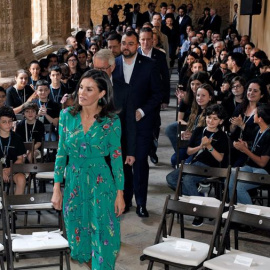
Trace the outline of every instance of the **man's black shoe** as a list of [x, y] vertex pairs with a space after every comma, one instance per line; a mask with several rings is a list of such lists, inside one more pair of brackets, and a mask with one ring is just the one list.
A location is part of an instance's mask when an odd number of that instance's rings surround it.
[[138, 204], [136, 211], [137, 215], [140, 217], [149, 217], [149, 214], [145, 206], [139, 206]]
[[152, 153], [154, 154], [150, 154], [150, 159], [153, 164], [157, 164], [158, 162], [158, 155], [157, 157], [156, 153]]

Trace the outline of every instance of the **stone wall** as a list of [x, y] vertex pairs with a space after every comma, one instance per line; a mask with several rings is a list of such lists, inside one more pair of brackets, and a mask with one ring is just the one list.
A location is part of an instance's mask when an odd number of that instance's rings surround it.
[[[168, 0], [167, 2], [168, 4], [173, 3], [178, 7], [183, 3], [193, 3], [194, 9], [194, 15], [196, 22], [202, 15], [203, 10], [206, 6], [210, 7], [218, 8], [218, 14], [222, 16], [223, 19], [222, 28], [226, 28], [229, 23], [230, 13], [230, 0], [200, 0], [182, 1]], [[124, 4], [129, 3], [133, 5], [138, 2], [141, 6], [141, 12], [147, 11], [147, 4], [152, 1], [135, 0], [121, 0], [115, 1], [111, 0], [105, 1], [95, 0], [91, 0], [91, 17], [93, 21], [94, 25], [102, 23], [102, 15], [107, 14], [107, 7], [113, 7], [114, 4], [118, 4], [123, 6], [124, 9]], [[157, 5], [156, 11], [159, 12], [159, 6], [161, 2], [164, 2], [164, 0], [159, 0], [157, 1], [153, 1]], [[122, 21], [125, 19], [122, 9], [119, 13], [119, 20]]]

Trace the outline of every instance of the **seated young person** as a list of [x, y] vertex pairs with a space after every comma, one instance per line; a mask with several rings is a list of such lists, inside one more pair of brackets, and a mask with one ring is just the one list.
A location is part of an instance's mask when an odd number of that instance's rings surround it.
[[[269, 129], [270, 121], [270, 105], [263, 104], [258, 106], [255, 112], [254, 117], [254, 122], [259, 126], [254, 129], [250, 127], [251, 126], [246, 125], [243, 132], [246, 135], [245, 138], [252, 141], [252, 146], [250, 150], [247, 143], [247, 142], [240, 139], [236, 142], [232, 143], [234, 147], [248, 156], [248, 159], [243, 167], [240, 168], [240, 172], [241, 171], [264, 174], [270, 174], [270, 127]], [[244, 204], [252, 204], [251, 198], [248, 192], [248, 190], [258, 187], [259, 185], [251, 183], [237, 182], [237, 202]], [[235, 170], [233, 170], [231, 174], [229, 186], [229, 191], [230, 197], [232, 194], [233, 182], [235, 175]]]
[[[38, 116], [40, 121], [45, 124], [50, 124], [52, 123], [55, 128], [58, 126], [60, 109], [59, 104], [56, 103], [49, 99], [50, 90], [49, 83], [45, 80], [39, 80], [36, 85], [36, 90], [38, 98], [32, 101], [36, 103], [39, 109], [38, 112]], [[55, 141], [56, 139], [57, 141], [57, 134], [56, 130], [53, 130], [51, 136], [51, 140]], [[45, 134], [45, 140], [49, 140], [49, 134]]]
[[62, 71], [60, 67], [58, 66], [53, 66], [49, 68], [49, 74], [51, 82], [50, 86], [48, 87], [50, 88], [49, 99], [60, 105], [60, 102], [62, 98], [67, 92], [66, 87], [61, 83]]
[[[34, 150], [34, 155], [35, 159], [39, 154], [40, 156], [40, 151], [38, 150], [41, 146], [41, 142], [43, 137], [44, 137], [44, 124], [40, 121], [37, 118], [38, 108], [37, 104], [33, 102], [28, 102], [30, 103], [25, 103], [23, 107], [23, 113], [25, 117], [25, 120], [20, 121], [17, 125], [16, 130], [16, 134], [20, 135], [24, 142], [30, 142], [34, 140], [35, 141]], [[32, 159], [33, 153], [29, 152], [27, 152], [27, 157], [30, 162]]]
[[10, 177], [13, 177], [13, 181], [16, 183], [15, 195], [25, 194], [24, 193], [26, 183], [26, 179], [24, 173], [18, 173], [12, 176], [10, 174], [10, 163], [11, 159], [15, 164], [22, 164], [24, 159], [23, 160], [23, 156], [26, 152], [25, 147], [23, 141], [19, 135], [15, 134], [12, 130], [14, 112], [11, 108], [4, 106], [0, 108], [0, 161], [3, 167], [3, 179], [6, 184], [10, 181]]
[[[211, 167], [220, 167], [221, 164], [226, 157], [228, 145], [227, 143], [227, 136], [220, 128], [226, 116], [224, 108], [220, 105], [215, 104], [206, 108], [206, 127], [197, 127], [192, 134], [187, 151], [188, 156], [193, 156], [191, 164], [198, 166]], [[197, 184], [205, 177], [201, 177], [193, 175], [184, 175], [183, 178], [183, 194], [191, 196], [201, 196], [197, 189]], [[167, 175], [166, 179], [170, 187], [174, 189], [176, 188], [179, 171], [178, 169]]]

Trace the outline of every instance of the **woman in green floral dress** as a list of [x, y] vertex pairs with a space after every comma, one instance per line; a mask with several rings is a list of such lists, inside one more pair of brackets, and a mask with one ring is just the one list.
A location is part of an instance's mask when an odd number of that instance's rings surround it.
[[[124, 179], [120, 140], [121, 134], [120, 120], [117, 115], [113, 113], [114, 109], [112, 102], [112, 86], [108, 76], [104, 71], [92, 70], [85, 73], [80, 80], [78, 94], [73, 107], [63, 110], [60, 115], [59, 130], [60, 139], [55, 166], [55, 181], [52, 201], [56, 209], [63, 209], [64, 217], [72, 258], [80, 263], [86, 263], [95, 270], [114, 269], [116, 257], [120, 248], [120, 223], [119, 216], [123, 213], [125, 206], [123, 196]], [[63, 203], [60, 185], [62, 181], [66, 167], [66, 176]], [[111, 170], [104, 159], [110, 154]], [[70, 159], [66, 166], [67, 155]]]

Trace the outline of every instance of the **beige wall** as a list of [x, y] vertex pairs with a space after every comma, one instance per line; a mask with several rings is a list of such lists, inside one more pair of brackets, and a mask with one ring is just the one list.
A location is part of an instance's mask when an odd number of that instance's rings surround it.
[[[252, 19], [251, 40], [257, 47], [265, 51], [269, 58], [270, 56], [270, 45], [269, 47], [270, 41], [270, 0], [263, 0], [262, 3], [262, 11], [260, 15], [253, 15]], [[248, 34], [249, 32], [249, 28], [250, 16], [248, 15], [245, 15], [239, 16], [238, 30], [241, 35]], [[240, 11], [239, 9], [239, 13], [240, 15]]]

